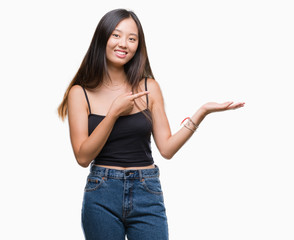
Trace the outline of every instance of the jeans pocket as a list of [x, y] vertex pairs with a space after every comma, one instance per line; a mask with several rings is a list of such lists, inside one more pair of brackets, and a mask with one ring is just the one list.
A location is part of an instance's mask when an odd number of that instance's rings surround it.
[[158, 195], [162, 195], [163, 193], [161, 188], [161, 184], [159, 178], [157, 177], [155, 178], [146, 178], [142, 179], [142, 185], [144, 186], [145, 190], [149, 192], [150, 193]]
[[101, 186], [104, 181], [102, 177], [98, 176], [90, 176], [87, 178], [87, 182], [84, 190], [86, 191], [84, 192], [88, 192], [97, 190]]

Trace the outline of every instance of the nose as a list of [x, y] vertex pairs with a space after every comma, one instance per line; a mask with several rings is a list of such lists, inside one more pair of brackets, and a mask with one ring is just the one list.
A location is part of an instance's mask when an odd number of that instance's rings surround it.
[[127, 44], [127, 40], [126, 39], [122, 37], [122, 39], [121, 37], [119, 42], [119, 44], [118, 42], [119, 47], [126, 48]]

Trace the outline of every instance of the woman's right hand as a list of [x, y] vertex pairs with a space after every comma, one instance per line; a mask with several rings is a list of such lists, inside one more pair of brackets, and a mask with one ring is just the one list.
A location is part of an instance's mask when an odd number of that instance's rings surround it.
[[127, 115], [131, 113], [134, 107], [135, 101], [135, 99], [139, 98], [145, 95], [149, 94], [149, 91], [144, 91], [134, 94], [132, 92], [120, 95], [114, 100], [109, 110], [108, 115], [114, 116], [117, 117], [124, 115]]

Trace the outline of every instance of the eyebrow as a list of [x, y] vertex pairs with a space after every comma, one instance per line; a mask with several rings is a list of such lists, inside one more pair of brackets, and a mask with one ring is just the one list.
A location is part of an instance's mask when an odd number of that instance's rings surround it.
[[[130, 35], [134, 35], [134, 36], [138, 37], [138, 35], [134, 33], [130, 33]], [[122, 32], [122, 31], [118, 29], [114, 29], [115, 31]]]

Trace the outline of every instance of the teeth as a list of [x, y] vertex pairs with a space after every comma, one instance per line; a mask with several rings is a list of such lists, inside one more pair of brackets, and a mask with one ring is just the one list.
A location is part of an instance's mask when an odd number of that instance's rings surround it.
[[122, 55], [126, 55], [126, 52], [116, 51], [118, 53]]

